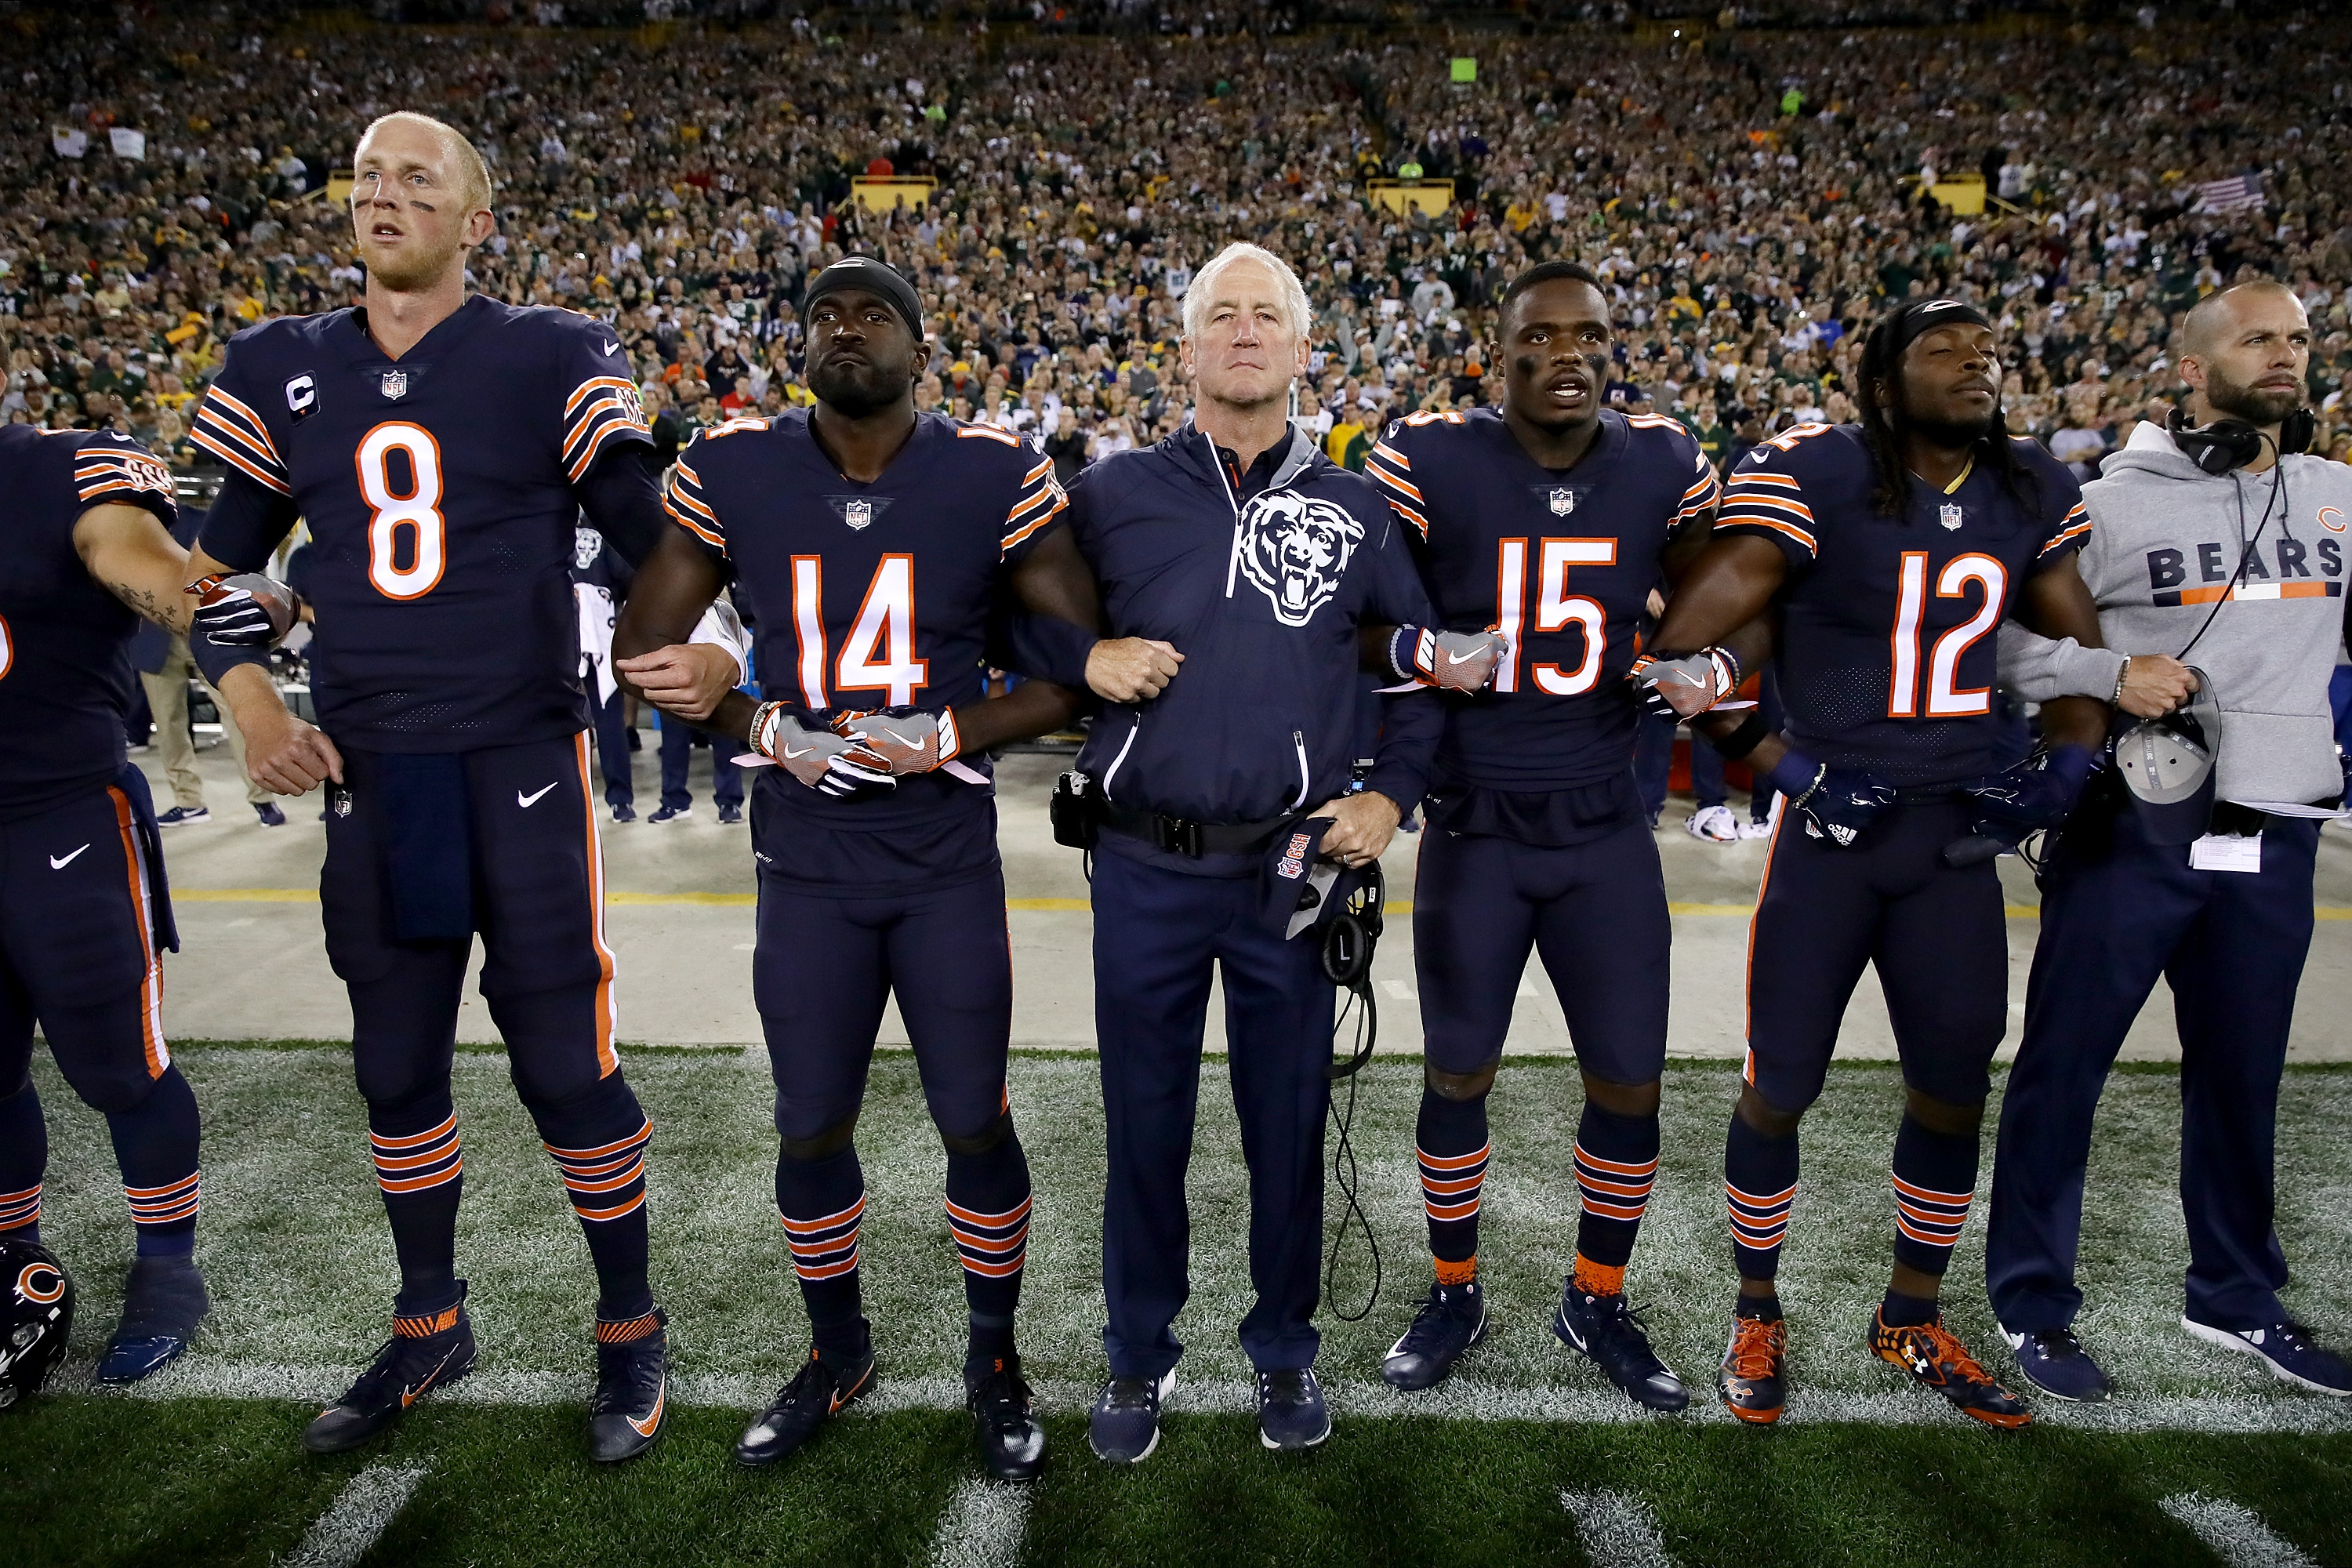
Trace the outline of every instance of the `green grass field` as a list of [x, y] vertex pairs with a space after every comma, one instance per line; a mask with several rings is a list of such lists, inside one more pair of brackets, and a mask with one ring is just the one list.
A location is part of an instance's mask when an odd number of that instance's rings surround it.
[[[960, 1404], [961, 1284], [938, 1203], [943, 1160], [904, 1052], [878, 1058], [859, 1140], [869, 1188], [863, 1272], [884, 1370], [871, 1405], [775, 1472], [737, 1471], [726, 1446], [804, 1352], [804, 1327], [771, 1200], [765, 1058], [732, 1052], [630, 1051], [627, 1068], [654, 1121], [655, 1284], [672, 1321], [677, 1415], [660, 1448], [617, 1472], [584, 1459], [593, 1284], [583, 1245], [495, 1053], [461, 1055], [456, 1082], [468, 1162], [458, 1251], [482, 1347], [480, 1370], [368, 1452], [327, 1461], [300, 1453], [299, 1429], [383, 1338], [394, 1271], [343, 1048], [184, 1047], [206, 1121], [205, 1205], [198, 1242], [217, 1305], [187, 1358], [130, 1394], [94, 1392], [87, 1375], [114, 1316], [130, 1231], [103, 1127], [39, 1061], [54, 1143], [43, 1228], [82, 1289], [74, 1360], [41, 1400], [0, 1417], [0, 1560], [10, 1563], [351, 1562], [350, 1517], [383, 1525], [369, 1563], [2106, 1563], [2213, 1562], [2212, 1546], [2160, 1505], [2193, 1492], [2305, 1562], [2352, 1563], [2352, 1410], [2273, 1384], [2255, 1363], [2204, 1349], [2179, 1331], [2178, 1078], [2161, 1069], [2118, 1074], [2104, 1108], [2086, 1226], [2084, 1332], [2124, 1392], [2107, 1407], [2057, 1407], [2016, 1435], [1968, 1426], [1861, 1348], [1892, 1230], [1885, 1170], [1901, 1088], [1892, 1068], [1841, 1067], [1805, 1127], [1805, 1173], [1782, 1276], [1799, 1393], [1780, 1430], [1737, 1428], [1706, 1395], [1732, 1289], [1718, 1165], [1734, 1073], [1726, 1064], [1678, 1065], [1667, 1078], [1664, 1169], [1630, 1283], [1664, 1356], [1702, 1395], [1682, 1418], [1646, 1417], [1556, 1344], [1545, 1327], [1574, 1227], [1569, 1159], [1580, 1090], [1571, 1063], [1513, 1062], [1498, 1082], [1481, 1252], [1497, 1328], [1447, 1386], [1407, 1398], [1379, 1384], [1376, 1364], [1427, 1281], [1410, 1140], [1419, 1064], [1384, 1058], [1365, 1074], [1356, 1138], [1388, 1273], [1378, 1309], [1359, 1325], [1326, 1320], [1321, 1366], [1339, 1425], [1323, 1450], [1279, 1458], [1258, 1447], [1234, 1324], [1244, 1308], [1242, 1172], [1221, 1058], [1210, 1059], [1192, 1184], [1195, 1293], [1177, 1329], [1190, 1344], [1162, 1449], [1136, 1471], [1111, 1471], [1086, 1452], [1082, 1411], [1098, 1376], [1100, 1113], [1091, 1058], [1020, 1055], [1012, 1090], [1038, 1184], [1021, 1334], [1054, 1446], [1045, 1479], [1022, 1493], [980, 1485]], [[2352, 1073], [2293, 1071], [2282, 1101], [2280, 1230], [2297, 1271], [2290, 1303], [2336, 1343], [2352, 1325], [2352, 1247], [2340, 1219], [2352, 1173]], [[1982, 1299], [1979, 1220], [1955, 1258], [1949, 1316], [1997, 1372], [2008, 1364]], [[1349, 1267], [1339, 1295], [1360, 1303], [1366, 1278]]]

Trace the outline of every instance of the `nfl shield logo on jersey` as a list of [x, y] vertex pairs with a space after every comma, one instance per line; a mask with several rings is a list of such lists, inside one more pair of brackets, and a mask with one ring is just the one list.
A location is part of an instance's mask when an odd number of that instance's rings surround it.
[[1950, 531], [1958, 531], [1963, 524], [1963, 507], [1957, 503], [1944, 503], [1939, 508], [1939, 521], [1944, 528]]
[[383, 373], [381, 383], [382, 395], [388, 400], [397, 401], [404, 397], [408, 389], [409, 379], [406, 372], [394, 370]]
[[1549, 510], [1555, 516], [1566, 516], [1573, 511], [1576, 502], [1575, 491], [1563, 487], [1551, 489], [1549, 498]]
[[873, 521], [873, 510], [870, 501], [860, 499], [852, 499], [845, 503], [844, 510], [844, 520], [851, 530], [863, 530]]

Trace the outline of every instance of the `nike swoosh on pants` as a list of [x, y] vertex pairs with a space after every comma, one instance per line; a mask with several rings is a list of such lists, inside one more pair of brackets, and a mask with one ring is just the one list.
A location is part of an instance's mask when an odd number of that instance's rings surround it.
[[88, 843], [61, 858], [51, 856], [48, 862], [53, 869], [60, 869], [80, 857], [89, 847]]
[[519, 806], [527, 809], [534, 805], [556, 786], [553, 782], [538, 791], [527, 795], [519, 790], [517, 795]]

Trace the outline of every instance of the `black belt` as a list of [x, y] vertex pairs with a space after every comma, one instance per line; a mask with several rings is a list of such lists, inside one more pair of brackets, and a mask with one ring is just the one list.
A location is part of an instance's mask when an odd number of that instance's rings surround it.
[[1105, 803], [1101, 814], [1101, 826], [1150, 844], [1162, 851], [1196, 858], [1210, 854], [1238, 854], [1254, 852], [1265, 847], [1276, 835], [1298, 818], [1295, 815], [1256, 823], [1210, 824]]

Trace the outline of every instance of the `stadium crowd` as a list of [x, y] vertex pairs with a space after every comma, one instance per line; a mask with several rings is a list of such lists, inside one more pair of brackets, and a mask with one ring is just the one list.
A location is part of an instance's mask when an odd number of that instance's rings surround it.
[[[2352, 455], [2341, 382], [2351, 364], [2352, 216], [2326, 175], [2352, 152], [2342, 75], [2352, 24], [2289, 18], [2268, 31], [2165, 21], [2147, 7], [2104, 30], [2011, 23], [1960, 29], [1625, 31], [1577, 22], [1542, 37], [1297, 26], [1296, 14], [1257, 10], [1107, 36], [980, 23], [842, 34], [822, 15], [734, 27], [690, 16], [629, 32], [528, 25], [562, 8], [487, 6], [504, 25], [390, 27], [226, 4], [167, 16], [158, 6], [16, 7], [18, 111], [0, 133], [0, 419], [122, 429], [184, 468], [205, 461], [184, 424], [235, 331], [264, 316], [345, 304], [361, 279], [326, 179], [377, 113], [414, 106], [459, 123], [493, 158], [503, 227], [475, 262], [476, 287], [509, 300], [564, 304], [615, 321], [667, 447], [720, 417], [806, 402], [798, 302], [804, 279], [845, 250], [874, 251], [912, 275], [934, 314], [927, 406], [1040, 435], [1062, 470], [1170, 433], [1187, 405], [1171, 342], [1192, 269], [1234, 237], [1298, 258], [1317, 312], [1311, 417], [1338, 458], [1355, 463], [1387, 417], [1486, 401], [1496, 385], [1480, 355], [1496, 291], [1518, 268], [1554, 256], [1585, 260], [1611, 280], [1622, 334], [1612, 402], [1683, 418], [1718, 460], [1799, 418], [1847, 419], [1861, 331], [1890, 300], [1928, 289], [1982, 301], [2007, 345], [2009, 420], [2088, 472], [2150, 405], [2171, 395], [2172, 336], [2187, 306], [2225, 281], [2264, 273], [2290, 282], [2310, 309], [2321, 450]], [[1368, 179], [1450, 177], [1454, 203], [1433, 217], [1368, 203]], [[850, 200], [854, 176], [932, 178], [929, 203], [874, 213]], [[1992, 199], [1981, 215], [1956, 215], [1922, 183], [1982, 175]], [[1452, 81], [1453, 57], [1475, 58], [1475, 81]]]

